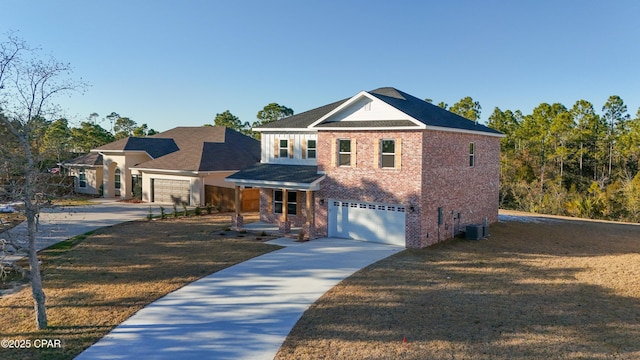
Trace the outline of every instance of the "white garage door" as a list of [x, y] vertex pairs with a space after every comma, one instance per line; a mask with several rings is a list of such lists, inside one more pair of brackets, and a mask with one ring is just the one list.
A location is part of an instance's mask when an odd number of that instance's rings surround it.
[[329, 204], [328, 233], [330, 237], [336, 237], [370, 241], [405, 246], [405, 234], [406, 212], [405, 207], [401, 205], [389, 204], [369, 203], [354, 201], [347, 201], [329, 200]]
[[184, 202], [188, 205], [190, 205], [190, 182], [186, 180], [153, 179], [152, 187], [153, 197], [153, 202], [166, 203], [171, 203], [179, 205]]

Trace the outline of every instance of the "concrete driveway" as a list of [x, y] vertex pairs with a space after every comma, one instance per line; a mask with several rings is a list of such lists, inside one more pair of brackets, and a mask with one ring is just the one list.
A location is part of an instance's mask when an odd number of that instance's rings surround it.
[[[124, 203], [109, 199], [95, 199], [95, 204], [89, 205], [64, 207], [60, 206], [41, 209], [35, 247], [40, 250], [59, 242], [95, 229], [137, 219], [145, 218], [149, 212], [149, 204]], [[2, 234], [2, 237], [14, 239], [26, 243], [27, 231], [26, 221]], [[160, 212], [159, 206], [153, 205], [152, 209], [157, 216]]]
[[76, 358], [82, 359], [273, 359], [287, 335], [306, 309], [322, 295], [342, 280], [365, 266], [403, 250], [401, 247], [375, 243], [342, 239], [320, 239], [302, 243], [294, 242], [290, 239], [278, 239], [273, 242], [287, 247], [239, 264], [210, 275], [171, 293], [146, 307], [124, 322]]

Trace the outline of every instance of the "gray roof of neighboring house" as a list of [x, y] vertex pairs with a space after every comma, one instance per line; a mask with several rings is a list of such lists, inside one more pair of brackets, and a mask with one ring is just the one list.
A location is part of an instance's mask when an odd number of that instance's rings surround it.
[[88, 164], [98, 158], [100, 162], [94, 165], [102, 165], [102, 156], [99, 151], [145, 151], [151, 156], [151, 160], [132, 166], [136, 168], [175, 171], [198, 171], [202, 172], [215, 171], [229, 171], [238, 170], [260, 161], [260, 142], [233, 130], [223, 127], [204, 126], [202, 127], [178, 127], [150, 137], [142, 138], [131, 137], [119, 140], [102, 146], [95, 149], [90, 153], [63, 163], [63, 165], [75, 164], [79, 161], [84, 161], [78, 164]]
[[231, 129], [220, 127], [206, 126], [202, 127], [178, 127], [159, 134], [154, 135], [151, 139], [158, 138], [168, 138], [174, 140], [179, 150], [135, 166], [139, 168], [165, 170], [202, 171], [217, 171], [238, 170], [260, 161], [260, 142]]
[[92, 150], [101, 151], [145, 151], [153, 158], [157, 158], [179, 150], [179, 148], [173, 138], [144, 137], [146, 138], [128, 137], [99, 147]]
[[318, 167], [309, 165], [289, 165], [265, 163], [257, 163], [241, 170], [227, 177], [227, 179], [234, 180], [254, 181], [259, 182], [288, 183], [310, 184], [320, 179], [326, 175], [318, 173]]
[[62, 161], [61, 165], [66, 167], [73, 166], [78, 166], [95, 167], [103, 165], [103, 159], [102, 155], [96, 152], [92, 152], [63, 162]]
[[[367, 92], [371, 95], [428, 126], [476, 131], [497, 134], [501, 133], [484, 125], [472, 121], [413, 96], [391, 87], [384, 87]], [[339, 101], [261, 126], [256, 129], [305, 128], [338, 107], [349, 99], [344, 99]], [[350, 125], [357, 127], [367, 127], [408, 126], [406, 125], [389, 124], [385, 121], [373, 122], [362, 121], [357, 123], [341, 124], [337, 122], [326, 124], [318, 124], [316, 128], [329, 127], [342, 127]]]

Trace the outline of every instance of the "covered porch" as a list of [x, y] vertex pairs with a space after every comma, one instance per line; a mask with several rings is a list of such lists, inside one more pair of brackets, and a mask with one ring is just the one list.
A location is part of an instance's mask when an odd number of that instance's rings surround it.
[[[226, 178], [225, 181], [233, 182], [235, 186], [236, 203], [242, 202], [242, 189], [248, 187], [260, 189], [260, 225], [253, 225], [254, 228], [260, 227], [270, 230], [265, 232], [277, 233], [281, 235], [290, 235], [294, 233], [306, 239], [315, 239], [315, 193], [320, 187], [320, 183], [324, 178], [325, 174], [318, 174], [316, 166], [265, 164], [259, 163], [244, 169]], [[241, 211], [237, 209], [232, 218], [232, 226], [237, 230], [246, 229]]]

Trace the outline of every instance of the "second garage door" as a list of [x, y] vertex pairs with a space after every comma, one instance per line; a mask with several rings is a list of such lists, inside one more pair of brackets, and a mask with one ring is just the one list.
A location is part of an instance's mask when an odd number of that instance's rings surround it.
[[153, 179], [152, 189], [153, 195], [153, 202], [180, 204], [185, 203], [190, 206], [190, 182], [186, 180]]
[[365, 203], [367, 202], [330, 200], [329, 204], [328, 233], [330, 237], [336, 237], [370, 241], [405, 246], [405, 234], [406, 210], [404, 206], [395, 204]]

